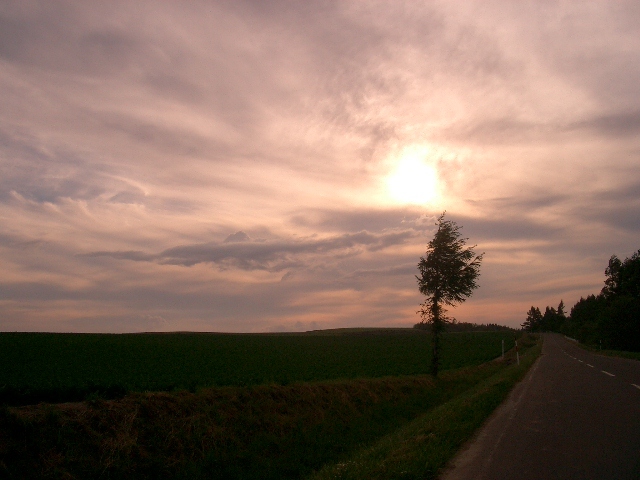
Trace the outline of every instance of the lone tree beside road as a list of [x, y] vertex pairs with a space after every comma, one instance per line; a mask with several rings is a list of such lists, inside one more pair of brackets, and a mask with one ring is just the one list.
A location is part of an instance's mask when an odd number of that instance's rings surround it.
[[436, 224], [438, 228], [433, 239], [429, 242], [425, 256], [420, 258], [418, 266], [420, 273], [416, 278], [418, 282], [419, 291], [427, 297], [420, 306], [421, 324], [430, 326], [432, 335], [433, 351], [431, 368], [433, 376], [437, 376], [440, 362], [440, 339], [447, 323], [451, 321], [446, 315], [444, 305], [453, 306], [466, 300], [478, 286], [476, 280], [479, 275], [480, 265], [484, 254], [476, 255], [472, 247], [465, 248], [467, 239], [460, 237], [459, 228], [455, 222], [444, 219], [446, 211], [438, 219]]

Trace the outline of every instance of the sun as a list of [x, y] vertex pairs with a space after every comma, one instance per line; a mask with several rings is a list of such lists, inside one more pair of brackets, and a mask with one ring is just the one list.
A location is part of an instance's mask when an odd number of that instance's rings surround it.
[[438, 197], [438, 175], [436, 169], [432, 166], [426, 163], [417, 152], [408, 153], [408, 152], [399, 157], [395, 166], [389, 175], [386, 180], [386, 185], [389, 195], [393, 201], [403, 204], [408, 204], [423, 205], [433, 203]]

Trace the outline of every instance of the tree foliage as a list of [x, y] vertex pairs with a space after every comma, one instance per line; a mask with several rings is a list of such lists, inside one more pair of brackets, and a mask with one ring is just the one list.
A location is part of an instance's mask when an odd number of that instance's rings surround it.
[[608, 299], [619, 296], [627, 296], [636, 298], [640, 298], [640, 249], [629, 258], [622, 261], [615, 255], [610, 258], [608, 266], [605, 271], [606, 276], [605, 285], [601, 291], [601, 295]]
[[633, 351], [640, 351], [640, 249], [630, 257], [622, 261], [616, 255], [612, 255], [605, 270], [604, 286], [598, 295], [589, 295], [585, 298], [581, 298], [571, 309], [570, 316], [566, 317], [564, 304], [561, 300], [557, 310], [546, 306], [544, 315], [540, 315], [539, 309], [532, 307], [527, 314], [527, 318], [521, 327], [530, 331], [555, 331], [563, 333], [586, 343], [597, 345], [606, 348]]
[[472, 247], [466, 247], [467, 238], [461, 238], [460, 229], [454, 221], [445, 220], [444, 212], [438, 219], [436, 224], [438, 228], [432, 240], [428, 243], [426, 255], [420, 258], [418, 265], [420, 275], [416, 276], [420, 293], [426, 296], [425, 301], [420, 305], [421, 323], [429, 326], [433, 335], [433, 347], [432, 370], [433, 375], [437, 376], [439, 366], [440, 336], [450, 318], [446, 316], [446, 306], [454, 306], [465, 301], [478, 286], [477, 281], [483, 254], [476, 255]]
[[540, 324], [541, 326], [543, 316], [539, 308], [532, 306], [528, 312], [527, 311], [527, 316], [525, 322], [523, 322], [522, 327], [524, 329], [531, 332], [538, 331]]
[[562, 299], [557, 309], [547, 306], [543, 315], [539, 308], [532, 306], [530, 310], [527, 313], [526, 319], [521, 326], [524, 329], [531, 332], [550, 331], [558, 331], [560, 327], [566, 319], [564, 312], [564, 303]]

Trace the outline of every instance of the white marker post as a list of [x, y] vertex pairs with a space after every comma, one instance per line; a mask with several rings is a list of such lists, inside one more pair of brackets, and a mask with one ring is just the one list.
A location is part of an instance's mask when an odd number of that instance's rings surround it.
[[517, 361], [517, 365], [519, 365], [520, 364], [519, 360], [519, 356], [518, 345], [517, 340], [515, 340], [515, 346]]

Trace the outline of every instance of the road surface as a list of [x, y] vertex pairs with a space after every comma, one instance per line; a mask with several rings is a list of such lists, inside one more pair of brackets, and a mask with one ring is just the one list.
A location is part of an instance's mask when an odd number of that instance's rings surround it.
[[527, 375], [475, 436], [461, 451], [441, 476], [442, 480], [490, 480], [511, 479], [515, 480], [610, 479], [640, 479], [640, 361], [590, 354], [559, 334], [545, 334], [542, 354]]

